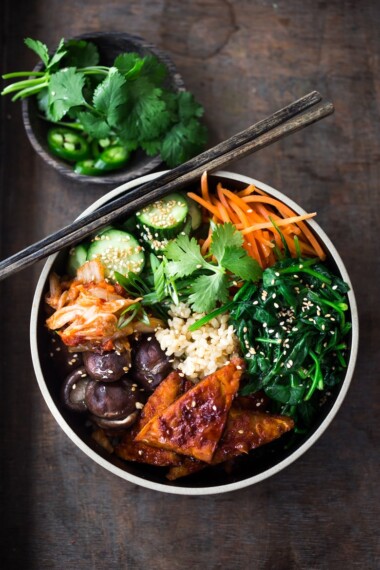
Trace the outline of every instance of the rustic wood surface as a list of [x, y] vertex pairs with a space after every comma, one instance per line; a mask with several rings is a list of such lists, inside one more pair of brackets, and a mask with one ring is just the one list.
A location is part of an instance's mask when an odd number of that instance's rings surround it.
[[[202, 498], [161, 494], [129, 484], [103, 470], [80, 452], [56, 424], [41, 396], [33, 372], [29, 350], [28, 331], [31, 301], [41, 264], [9, 278], [0, 285], [0, 367], [1, 553], [1, 567], [8, 569], [114, 568], [172, 570], [192, 568], [232, 570], [246, 568], [265, 570], [379, 568], [379, 386], [380, 258], [377, 239], [380, 226], [380, 116], [380, 4], [374, 0], [276, 0], [193, 0], [122, 0], [85, 2], [80, 0], [5, 0], [0, 6], [1, 72], [33, 67], [36, 60], [21, 43], [29, 35], [54, 46], [61, 37], [100, 31], [124, 31], [141, 35], [169, 53], [189, 87], [204, 106], [213, 145], [315, 88], [335, 103], [335, 115], [229, 167], [233, 170], [251, 175], [285, 192], [307, 210], [318, 212], [318, 220], [339, 250], [351, 276], [359, 305], [361, 333], [359, 358], [353, 383], [341, 410], [326, 433], [302, 458], [273, 478], [239, 492]], [[0, 168], [1, 259], [73, 220], [75, 216], [104, 192], [104, 188], [77, 184], [53, 171], [33, 151], [23, 131], [20, 105], [1, 99]]]

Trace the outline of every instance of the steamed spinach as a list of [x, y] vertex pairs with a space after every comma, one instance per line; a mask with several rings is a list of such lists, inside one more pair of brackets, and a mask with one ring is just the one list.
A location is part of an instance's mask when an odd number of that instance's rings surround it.
[[345, 315], [348, 309], [347, 294], [349, 287], [317, 259], [285, 258], [264, 271], [261, 285], [247, 282], [235, 296], [230, 306], [230, 322], [234, 325], [247, 365], [247, 381], [241, 391], [244, 396], [262, 389], [274, 402], [273, 411], [294, 417], [299, 428], [307, 427], [316, 410], [322, 392], [340, 382], [345, 374], [347, 346], [346, 338], [351, 326]]

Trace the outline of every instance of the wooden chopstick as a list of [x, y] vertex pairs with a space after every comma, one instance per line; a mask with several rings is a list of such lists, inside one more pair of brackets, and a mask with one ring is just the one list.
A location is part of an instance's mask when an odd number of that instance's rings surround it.
[[181, 188], [198, 179], [205, 170], [210, 171], [223, 167], [268, 145], [321, 119], [335, 111], [331, 102], [325, 103], [314, 109], [304, 112], [323, 99], [318, 92], [314, 91], [252, 126], [179, 166], [171, 170], [152, 181], [131, 190], [120, 197], [104, 205], [93, 212], [0, 262], [0, 280], [28, 266], [45, 257], [79, 241], [122, 216], [126, 215], [150, 202]]

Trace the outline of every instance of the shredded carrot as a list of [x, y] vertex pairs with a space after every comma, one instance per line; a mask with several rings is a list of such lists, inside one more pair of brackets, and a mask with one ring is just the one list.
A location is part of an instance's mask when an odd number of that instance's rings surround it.
[[[307, 214], [281, 219], [277, 219], [276, 225], [281, 226], [287, 225], [289, 223], [293, 223], [312, 218], [316, 215], [316, 212]], [[243, 235], [259, 229], [269, 229], [273, 228], [272, 222], [266, 222], [262, 223], [255, 224], [242, 230]]]
[[203, 173], [201, 179], [201, 190], [203, 199], [209, 202], [210, 200], [208, 185], [208, 176], [207, 171]]
[[[235, 193], [218, 183], [215, 193], [210, 194], [208, 182], [206, 171], [201, 177], [201, 195], [189, 191], [188, 196], [202, 206], [205, 219], [211, 220], [215, 223], [232, 223], [242, 234], [244, 238], [244, 249], [264, 268], [273, 265], [276, 260], [274, 252], [275, 246], [281, 250], [285, 249], [275, 225], [281, 228], [282, 235], [292, 256], [297, 256], [297, 251], [294, 238], [297, 236], [301, 254], [307, 256], [316, 256], [323, 260], [326, 256], [322, 248], [305, 222], [317, 214], [311, 213], [298, 215], [281, 201], [268, 195], [263, 191], [252, 184]], [[206, 254], [209, 250], [212, 238], [212, 230], [203, 242], [201, 248], [202, 253]]]
[[215, 216], [221, 220], [220, 215], [218, 209], [209, 202], [208, 202], [196, 194], [192, 192], [190, 192], [186, 195], [192, 199], [197, 202], [207, 210], [208, 210]]

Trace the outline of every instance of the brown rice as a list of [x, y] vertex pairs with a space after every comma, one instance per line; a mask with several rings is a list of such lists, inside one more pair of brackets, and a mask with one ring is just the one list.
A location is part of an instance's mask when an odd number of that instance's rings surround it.
[[216, 317], [196, 331], [189, 332], [188, 327], [205, 314], [193, 313], [187, 304], [181, 303], [177, 305], [171, 305], [169, 314], [172, 318], [168, 320], [168, 328], [157, 330], [156, 337], [161, 347], [169, 357], [173, 357], [173, 366], [181, 371], [189, 379], [196, 380], [214, 372], [228, 362], [232, 357], [238, 353], [238, 340], [234, 332], [233, 326], [228, 324], [229, 315], [225, 313]]

